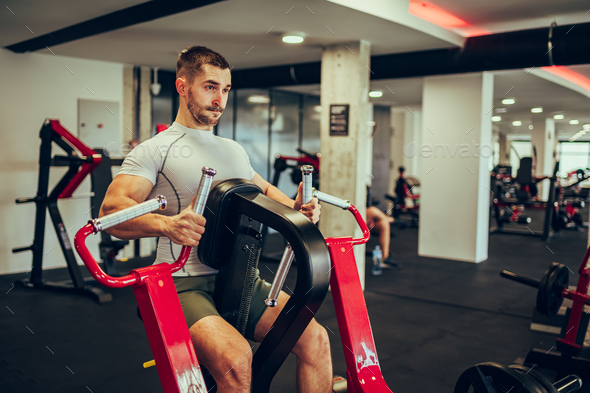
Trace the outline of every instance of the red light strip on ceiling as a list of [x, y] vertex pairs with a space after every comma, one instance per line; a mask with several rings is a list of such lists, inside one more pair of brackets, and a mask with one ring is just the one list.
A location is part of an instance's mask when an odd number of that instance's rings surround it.
[[422, 1], [410, 1], [409, 8], [409, 13], [415, 16], [448, 30], [455, 31], [463, 36], [469, 37], [474, 36], [490, 34], [491, 32], [488, 30], [472, 25], [439, 7], [431, 3]]
[[549, 66], [547, 67], [542, 67], [542, 69], [548, 72], [560, 77], [581, 87], [590, 92], [590, 79], [564, 66]]

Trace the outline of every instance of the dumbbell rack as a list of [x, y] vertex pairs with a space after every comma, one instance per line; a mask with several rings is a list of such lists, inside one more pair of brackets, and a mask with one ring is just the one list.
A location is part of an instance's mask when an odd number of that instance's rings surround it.
[[557, 351], [550, 351], [534, 348], [530, 350], [525, 359], [525, 364], [533, 364], [540, 367], [557, 371], [557, 378], [563, 377], [568, 373], [575, 372], [583, 378], [590, 377], [590, 360], [578, 356], [583, 346], [576, 342], [585, 305], [590, 305], [590, 297], [588, 293], [590, 282], [590, 267], [588, 263], [590, 256], [590, 248], [588, 248], [578, 271], [580, 275], [575, 291], [568, 289], [568, 279], [569, 269], [563, 264], [552, 263], [549, 267], [540, 281], [505, 270], [501, 272], [501, 276], [531, 286], [538, 288], [537, 303], [537, 311], [552, 316], [556, 315], [564, 299], [572, 300], [572, 305], [564, 337], [558, 337], [556, 344]]

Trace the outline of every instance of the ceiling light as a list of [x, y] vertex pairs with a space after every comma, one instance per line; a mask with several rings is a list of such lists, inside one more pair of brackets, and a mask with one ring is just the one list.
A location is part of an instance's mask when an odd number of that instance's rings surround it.
[[569, 124], [574, 125], [575, 125], [579, 124], [579, 120], [571, 120], [570, 119]]
[[370, 91], [369, 93], [369, 97], [376, 98], [382, 97], [383, 96], [383, 92], [381, 91]]
[[303, 33], [297, 32], [288, 32], [290, 33], [285, 33], [282, 37], [282, 41], [286, 43], [293, 44], [297, 44], [303, 42], [304, 40], [305, 35]]
[[268, 96], [256, 95], [252, 95], [247, 98], [247, 102], [257, 104], [267, 104], [270, 102], [270, 98]]
[[515, 99], [511, 98], [507, 98], [509, 99], [504, 99], [502, 100], [502, 104], [507, 105], [511, 105], [515, 104]]
[[513, 121], [512, 124], [514, 126], [521, 126], [522, 124], [522, 122], [520, 121]]
[[501, 121], [501, 116], [492, 116], [491, 119], [494, 123], [495, 122]]
[[564, 119], [564, 115], [562, 114], [557, 114], [552, 117], [557, 120], [562, 120]]
[[495, 113], [506, 113], [507, 111], [507, 109], [505, 108], [496, 108], [495, 111]]
[[543, 108], [539, 107], [535, 107], [537, 108], [532, 108], [531, 111], [533, 113], [541, 113], [543, 112]]
[[583, 130], [586, 131], [590, 131], [590, 124], [584, 124], [583, 126]]
[[528, 126], [529, 130], [533, 130], [533, 125], [530, 125]]

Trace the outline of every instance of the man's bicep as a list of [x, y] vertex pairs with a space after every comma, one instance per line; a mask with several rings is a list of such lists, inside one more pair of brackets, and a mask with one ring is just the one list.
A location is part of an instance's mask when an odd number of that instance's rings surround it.
[[116, 211], [129, 206], [130, 204], [123, 203], [126, 198], [129, 202], [141, 203], [147, 198], [153, 187], [153, 185], [151, 181], [141, 176], [118, 174], [109, 187], [102, 204], [101, 213], [106, 214]]

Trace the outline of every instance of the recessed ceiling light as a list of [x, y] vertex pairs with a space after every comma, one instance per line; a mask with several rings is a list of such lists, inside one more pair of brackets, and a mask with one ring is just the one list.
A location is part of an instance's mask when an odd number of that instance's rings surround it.
[[270, 98], [268, 96], [256, 95], [252, 95], [247, 98], [247, 102], [257, 104], [267, 104], [270, 102]]
[[383, 96], [383, 92], [381, 91], [370, 91], [369, 93], [369, 97], [376, 98], [382, 97]]
[[584, 124], [583, 126], [583, 130], [586, 131], [590, 131], [590, 124]]
[[535, 107], [537, 108], [532, 108], [531, 111], [533, 113], [541, 113], [543, 112], [543, 108], [539, 107]]
[[506, 113], [507, 111], [507, 109], [505, 108], [496, 108], [495, 111], [497, 113]]
[[495, 122], [501, 121], [501, 116], [492, 116], [491, 119], [494, 123]]
[[295, 32], [291, 32], [289, 33], [285, 33], [282, 37], [282, 41], [286, 43], [292, 44], [296, 44], [300, 43], [304, 41], [304, 35], [303, 33]]
[[569, 124], [574, 125], [575, 125], [579, 124], [579, 120], [571, 120], [570, 119]]
[[529, 130], [533, 130], [533, 125], [529, 125], [528, 128]]
[[564, 115], [562, 114], [557, 114], [553, 116], [554, 118], [554, 119], [558, 120], [562, 120], [564, 119]]
[[521, 126], [522, 124], [522, 122], [520, 121], [513, 121], [512, 124], [514, 126]]
[[506, 105], [510, 105], [515, 104], [515, 99], [512, 98], [502, 99], [502, 104]]

